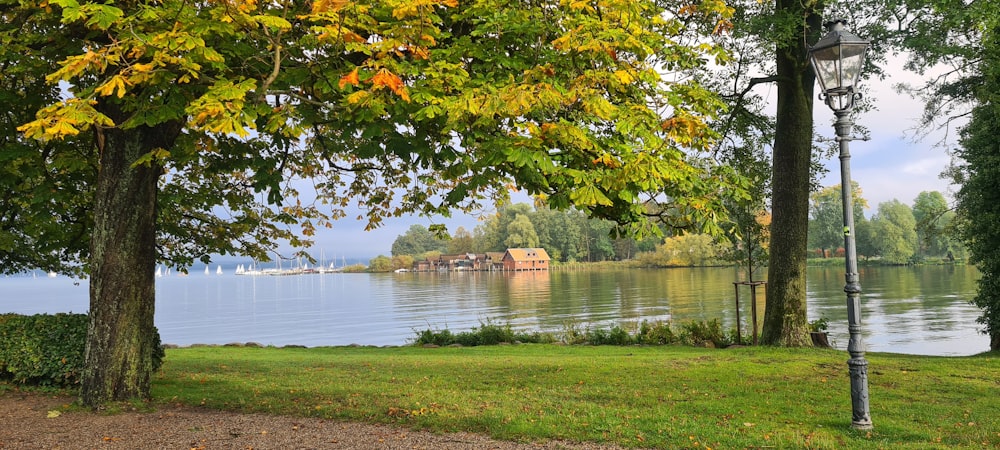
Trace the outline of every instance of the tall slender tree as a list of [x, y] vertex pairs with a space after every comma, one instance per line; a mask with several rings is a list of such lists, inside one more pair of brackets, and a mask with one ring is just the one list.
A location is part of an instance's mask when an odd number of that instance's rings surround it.
[[822, 3], [787, 0], [777, 0], [775, 14], [778, 20], [775, 30], [780, 33], [775, 41], [777, 100], [776, 118], [772, 162], [771, 257], [768, 269], [768, 286], [766, 292], [766, 305], [761, 340], [765, 345], [808, 345], [806, 313], [806, 252], [808, 245], [808, 224], [810, 181], [813, 141], [813, 106], [815, 77], [807, 57], [809, 45], [817, 41], [822, 31]]

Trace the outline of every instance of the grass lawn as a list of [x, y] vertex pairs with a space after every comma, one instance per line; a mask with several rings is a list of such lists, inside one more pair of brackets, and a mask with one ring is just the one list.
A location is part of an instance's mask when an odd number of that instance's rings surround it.
[[457, 348], [254, 348], [220, 347], [170, 349], [152, 388], [156, 400], [225, 409], [387, 423], [438, 431], [473, 431], [508, 440], [562, 439], [616, 443], [632, 447], [697, 448], [1000, 448], [1000, 354], [955, 358], [868, 353], [873, 432], [851, 430], [851, 403], [846, 351], [749, 347], [723, 350], [670, 346], [648, 347], [521, 345]]

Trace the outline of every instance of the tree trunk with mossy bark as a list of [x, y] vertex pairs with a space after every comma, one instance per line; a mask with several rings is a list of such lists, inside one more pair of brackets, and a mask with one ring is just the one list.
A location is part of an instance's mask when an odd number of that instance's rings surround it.
[[772, 195], [771, 256], [768, 268], [768, 284], [766, 292], [766, 307], [761, 340], [765, 345], [804, 346], [811, 344], [806, 315], [806, 254], [808, 246], [808, 224], [813, 124], [814, 75], [807, 57], [808, 43], [818, 40], [822, 18], [814, 12], [802, 11], [803, 3], [778, 0], [776, 10], [790, 14], [797, 10], [805, 18], [799, 27], [798, 39], [780, 43], [777, 52], [777, 104], [775, 136], [772, 166]]
[[97, 132], [100, 163], [94, 202], [94, 227], [91, 240], [90, 279], [90, 316], [81, 389], [81, 401], [85, 406], [97, 408], [109, 402], [149, 398], [153, 359], [159, 340], [154, 324], [156, 247], [156, 208], [157, 184], [163, 169], [156, 163], [135, 163], [144, 155], [157, 148], [170, 148], [178, 134], [179, 124], [129, 129], [107, 129]]

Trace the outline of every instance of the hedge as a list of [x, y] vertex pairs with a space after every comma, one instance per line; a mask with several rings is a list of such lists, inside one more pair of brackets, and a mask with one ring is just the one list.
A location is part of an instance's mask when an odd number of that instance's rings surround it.
[[[19, 384], [29, 384], [45, 386], [70, 387], [79, 385], [83, 368], [88, 320], [87, 314], [58, 313], [53, 315], [47, 314], [30, 315], [6, 314], [0, 315], [0, 378], [7, 379]], [[156, 333], [156, 350], [154, 354], [154, 370], [158, 369], [164, 355], [159, 339], [160, 334]]]

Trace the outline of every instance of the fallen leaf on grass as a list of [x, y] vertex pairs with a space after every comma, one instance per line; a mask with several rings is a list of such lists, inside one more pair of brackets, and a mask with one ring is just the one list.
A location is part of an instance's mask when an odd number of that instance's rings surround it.
[[50, 419], [55, 418], [61, 416], [61, 412], [57, 410], [52, 410], [47, 412], [47, 416], [46, 417]]

